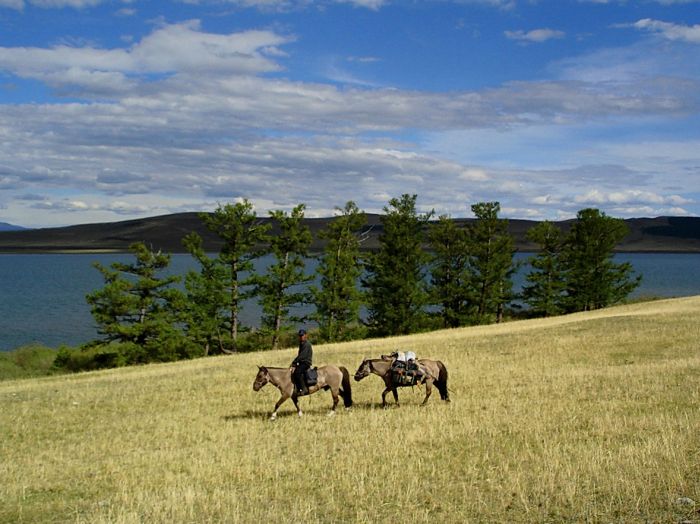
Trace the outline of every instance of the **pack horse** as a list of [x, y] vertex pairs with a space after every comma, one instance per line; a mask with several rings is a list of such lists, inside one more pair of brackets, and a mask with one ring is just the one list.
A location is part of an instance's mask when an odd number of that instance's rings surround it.
[[[327, 365], [317, 368], [317, 380], [316, 384], [308, 386], [309, 395], [322, 390], [330, 390], [333, 402], [329, 415], [334, 415], [341, 396], [346, 409], [352, 406], [351, 382], [348, 370], [342, 366]], [[302, 412], [298, 402], [298, 393], [292, 378], [292, 372], [289, 367], [274, 367], [258, 366], [259, 370], [253, 384], [253, 390], [257, 392], [269, 382], [280, 390], [281, 395], [269, 419], [276, 420], [278, 410], [285, 401], [291, 398], [297, 410], [298, 415], [302, 417]]]
[[382, 407], [387, 407], [386, 397], [387, 393], [391, 392], [398, 407], [399, 403], [397, 388], [412, 385], [419, 383], [425, 385], [425, 397], [421, 405], [425, 405], [432, 393], [433, 384], [438, 390], [443, 401], [450, 402], [449, 394], [447, 385], [448, 373], [444, 364], [440, 360], [424, 359], [417, 360], [420, 372], [417, 377], [418, 381], [405, 381], [397, 376], [394, 355], [388, 356], [384, 355], [380, 358], [370, 359], [364, 359], [358, 368], [354, 376], [355, 381], [359, 381], [371, 374], [377, 375], [384, 380], [385, 388], [382, 393]]

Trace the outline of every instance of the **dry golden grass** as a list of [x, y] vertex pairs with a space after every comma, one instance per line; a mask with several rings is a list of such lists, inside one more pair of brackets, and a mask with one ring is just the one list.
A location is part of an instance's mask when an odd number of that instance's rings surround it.
[[300, 400], [306, 415], [298, 419], [290, 402], [284, 405], [276, 422], [266, 420], [279, 394], [271, 385], [254, 394], [252, 386], [257, 364], [288, 365], [294, 349], [57, 377], [0, 382], [0, 522], [150, 523], [347, 522], [387, 523], [472, 522], [700, 522], [700, 297], [638, 304], [565, 317], [445, 331], [415, 336], [315, 347], [315, 362], [343, 364], [353, 373], [362, 358], [405, 347], [444, 361], [450, 372], [451, 404], [443, 403], [436, 392], [425, 409], [419, 407], [424, 391], [401, 390], [402, 408], [378, 409], [382, 382], [375, 376], [353, 384], [354, 408], [329, 419], [330, 394], [325, 392]]

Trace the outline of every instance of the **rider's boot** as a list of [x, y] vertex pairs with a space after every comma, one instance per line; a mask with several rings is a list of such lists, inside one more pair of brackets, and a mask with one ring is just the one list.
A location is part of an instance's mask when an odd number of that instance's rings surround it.
[[296, 393], [297, 391], [297, 396], [303, 396], [308, 394], [308, 389], [306, 385], [304, 380], [301, 380], [297, 382], [299, 383], [295, 383]]

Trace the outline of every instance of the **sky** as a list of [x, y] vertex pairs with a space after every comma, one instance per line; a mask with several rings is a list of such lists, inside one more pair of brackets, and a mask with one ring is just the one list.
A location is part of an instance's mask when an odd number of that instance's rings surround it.
[[48, 227], [123, 220], [190, 211], [213, 211], [217, 206], [249, 199], [259, 216], [305, 203], [307, 217], [329, 217], [351, 199], [365, 212], [381, 213], [392, 198], [416, 193], [419, 211], [469, 218], [473, 203], [498, 200], [503, 219], [559, 220], [575, 217], [578, 210], [594, 207], [613, 217], [700, 216], [700, 0], [68, 0], [0, 0], [0, 221], [28, 227]]

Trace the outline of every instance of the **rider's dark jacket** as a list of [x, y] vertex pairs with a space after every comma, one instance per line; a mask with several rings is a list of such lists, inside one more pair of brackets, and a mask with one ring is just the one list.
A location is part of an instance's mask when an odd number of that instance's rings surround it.
[[310, 367], [312, 364], [312, 357], [313, 353], [311, 344], [307, 339], [299, 344], [298, 354], [291, 364], [293, 366], [298, 366], [303, 363], [306, 367]]

